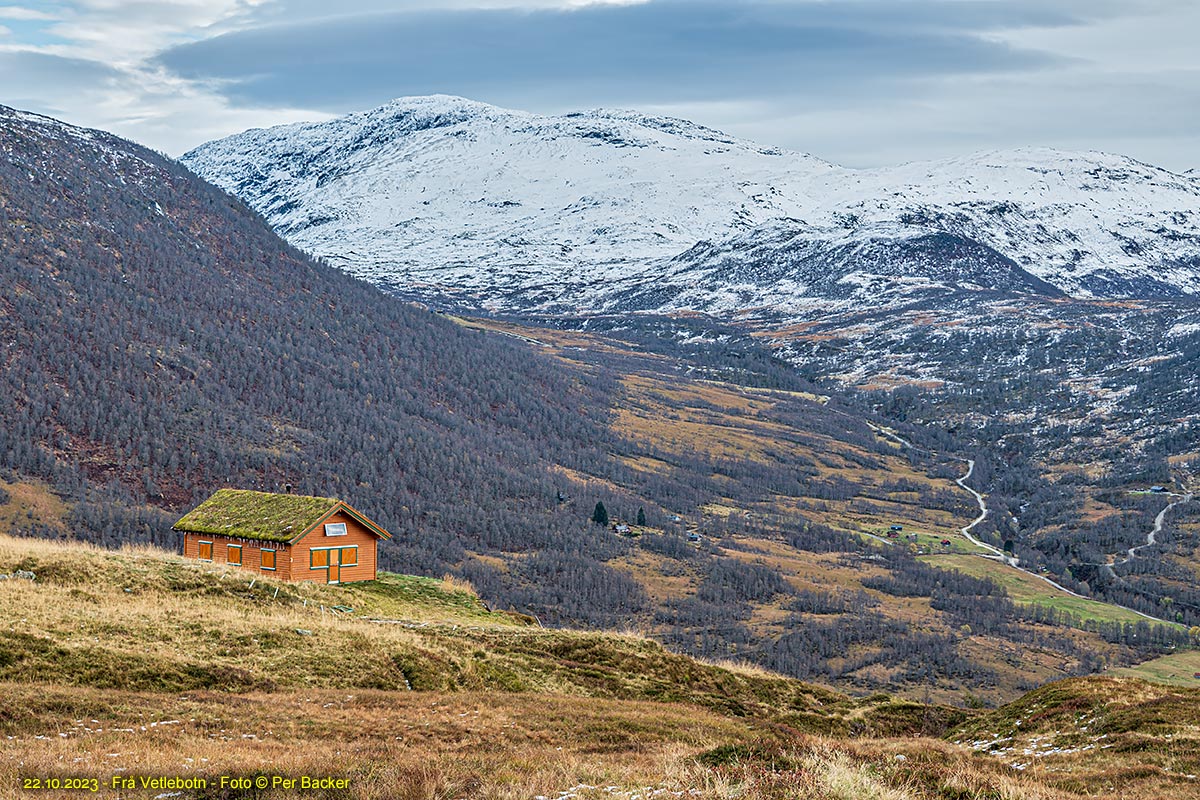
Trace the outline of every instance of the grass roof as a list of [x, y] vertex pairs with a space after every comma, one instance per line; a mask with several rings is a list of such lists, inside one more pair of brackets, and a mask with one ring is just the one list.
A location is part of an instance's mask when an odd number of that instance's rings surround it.
[[301, 535], [334, 509], [340, 501], [330, 498], [230, 489], [220, 489], [173, 525], [179, 531], [270, 541], [287, 542]]

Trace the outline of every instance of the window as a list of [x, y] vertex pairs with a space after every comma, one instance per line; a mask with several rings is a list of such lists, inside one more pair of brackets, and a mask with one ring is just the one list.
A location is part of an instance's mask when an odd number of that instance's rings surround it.
[[213, 543], [209, 541], [200, 541], [198, 544], [198, 559], [205, 560], [211, 561], [213, 558]]
[[229, 564], [241, 566], [242, 562], [242, 546], [238, 545], [230, 545], [228, 547], [227, 560]]
[[347, 527], [346, 523], [328, 523], [324, 525], [325, 536], [343, 536], [347, 535]]
[[329, 550], [319, 550], [315, 549], [310, 551], [310, 563], [311, 569], [320, 569], [329, 567]]
[[276, 570], [276, 550], [264, 549], [261, 552], [261, 568], [264, 570]]
[[358, 548], [356, 547], [341, 548], [341, 557], [340, 562], [342, 566], [357, 566], [358, 562]]

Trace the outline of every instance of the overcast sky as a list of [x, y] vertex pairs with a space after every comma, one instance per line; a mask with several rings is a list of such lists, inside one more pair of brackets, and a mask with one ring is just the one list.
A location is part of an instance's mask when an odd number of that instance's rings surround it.
[[850, 166], [871, 166], [999, 148], [1039, 145], [1118, 152], [1180, 171], [1200, 166], [1200, 3], [1190, 0], [749, 0], [440, 0], [11, 0], [0, 0], [0, 103], [112, 131], [175, 156], [207, 140], [250, 128], [368, 109], [403, 95], [455, 94], [507, 107], [549, 113], [600, 107], [632, 108], [680, 116], [767, 144], [800, 150]]

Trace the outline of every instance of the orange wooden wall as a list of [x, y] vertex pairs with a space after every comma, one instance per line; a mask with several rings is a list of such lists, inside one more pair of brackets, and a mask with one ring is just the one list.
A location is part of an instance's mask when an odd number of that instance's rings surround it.
[[[343, 536], [326, 536], [323, 524], [292, 545], [228, 537], [186, 533], [184, 540], [184, 557], [199, 558], [199, 542], [210, 540], [213, 544], [212, 564], [228, 565], [228, 549], [230, 545], [242, 545], [242, 569], [285, 580], [327, 583], [327, 569], [310, 569], [310, 550], [334, 547], [340, 548], [357, 546], [358, 565], [341, 568], [341, 583], [376, 579], [377, 549], [378, 539], [368, 529], [346, 514], [339, 512], [325, 522], [330, 523], [346, 523], [347, 533]], [[263, 549], [276, 549], [276, 570], [261, 569], [261, 554]]]
[[325, 535], [324, 525], [320, 525], [292, 546], [292, 580], [312, 580], [324, 583], [327, 579], [325, 569], [311, 570], [310, 551], [315, 548], [344, 547], [358, 546], [358, 565], [353, 567], [342, 567], [342, 582], [374, 580], [376, 576], [376, 550], [378, 538], [365, 527], [348, 515], [340, 512], [326, 520], [326, 524], [346, 523], [347, 535], [330, 537]]

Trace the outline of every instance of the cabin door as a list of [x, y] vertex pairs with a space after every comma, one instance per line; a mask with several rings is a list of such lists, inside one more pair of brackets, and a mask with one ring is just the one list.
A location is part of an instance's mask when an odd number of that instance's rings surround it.
[[332, 549], [327, 551], [329, 555], [329, 561], [327, 577], [327, 583], [334, 584], [340, 583], [341, 549]]

